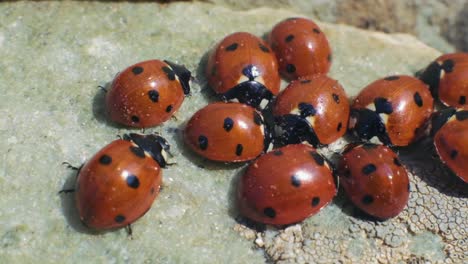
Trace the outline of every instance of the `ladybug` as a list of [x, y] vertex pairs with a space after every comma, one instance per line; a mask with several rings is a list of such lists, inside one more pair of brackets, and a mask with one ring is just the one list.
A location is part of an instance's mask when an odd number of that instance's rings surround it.
[[331, 66], [332, 56], [332, 52], [326, 37], [317, 24], [310, 20], [305, 18], [289, 18], [277, 24], [273, 28], [268, 38], [270, 44], [278, 59], [280, 72], [288, 79], [292, 80], [304, 76], [318, 74], [327, 74]]
[[88, 162], [83, 165], [79, 171], [75, 189], [76, 203], [80, 218], [84, 225], [90, 228], [98, 230], [117, 228], [127, 226], [145, 214], [150, 208], [160, 190], [162, 179], [161, 168], [166, 168], [166, 154], [169, 150], [169, 145], [165, 139], [156, 135], [141, 135], [132, 133], [110, 143], [94, 155]]
[[323, 75], [315, 75], [292, 81], [277, 97], [273, 110], [276, 125], [275, 132], [277, 133], [275, 141], [282, 144], [296, 144], [306, 141], [314, 146], [329, 144], [333, 142], [345, 134], [346, 132], [349, 119], [350, 109], [348, 98], [342, 86], [335, 80]]
[[226, 162], [239, 162], [251, 160], [263, 153], [269, 147], [270, 139], [269, 132], [262, 115], [252, 107], [239, 103], [231, 103], [218, 102], [207, 105], [194, 114], [188, 122], [184, 131], [184, 136], [186, 144], [194, 151], [200, 155], [210, 160]]
[[237, 191], [238, 205], [242, 215], [257, 222], [280, 226], [299, 222], [316, 213], [330, 202], [336, 194], [336, 187], [330, 166], [323, 156], [317, 153], [313, 147], [303, 144], [294, 144], [273, 150], [261, 156], [250, 165], [240, 180]]
[[397, 216], [405, 207], [409, 199], [410, 187], [408, 175], [406, 169], [400, 162], [395, 152], [386, 146], [367, 143], [357, 145], [351, 144], [346, 147], [339, 163], [338, 172], [340, 179], [340, 183], [343, 187], [347, 195], [356, 206], [368, 214], [378, 219], [383, 220]]
[[361, 91], [355, 99], [351, 107], [349, 129], [355, 133], [358, 137], [364, 140], [370, 140], [376, 137], [385, 145], [406, 146], [413, 142], [422, 136], [433, 110], [433, 99], [426, 84], [414, 77], [402, 75], [396, 75], [380, 79], [370, 84]]
[[184, 99], [184, 95], [188, 95], [190, 92], [189, 80], [191, 79], [191, 73], [184, 67], [168, 61], [152, 60], [141, 62], [129, 67], [116, 76], [112, 83], [111, 88], [106, 95], [106, 108], [111, 120], [123, 125], [140, 128], [144, 128], [158, 125], [169, 119], [180, 107]]
[[439, 57], [427, 67], [420, 77], [420, 79], [429, 85], [434, 98], [438, 98], [444, 105], [459, 108], [468, 109], [468, 104], [467, 100], [468, 94], [468, 53], [458, 53], [445, 54]]
[[280, 81], [277, 61], [275, 56], [271, 51], [268, 45], [261, 39], [249, 33], [243, 32], [238, 32], [227, 36], [220, 42], [212, 52], [209, 57], [206, 69], [206, 74], [209, 85], [220, 97], [224, 101], [232, 101], [244, 103], [256, 107], [265, 108], [269, 101], [279, 92], [280, 86]]
[[457, 110], [450, 108], [439, 112], [434, 116], [432, 124], [432, 134], [434, 137], [434, 143], [436, 151], [443, 163], [444, 163], [460, 178], [466, 183], [468, 183], [468, 110], [461, 109]]

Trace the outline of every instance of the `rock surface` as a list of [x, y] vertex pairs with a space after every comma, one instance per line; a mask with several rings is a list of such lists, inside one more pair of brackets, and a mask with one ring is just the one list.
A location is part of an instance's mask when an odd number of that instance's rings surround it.
[[[284, 18], [302, 14], [277, 8], [260, 8], [241, 12], [207, 3], [174, 3], [170, 4], [111, 2], [68, 2], [6, 2], [0, 3], [0, 121], [0, 248], [0, 263], [66, 262], [197, 263], [261, 263], [270, 262], [293, 263], [351, 261], [369, 262], [424, 261], [458, 263], [466, 261], [467, 243], [467, 189], [438, 163], [433, 161], [427, 145], [422, 144], [401, 152], [404, 162], [412, 172], [411, 183], [412, 192], [408, 208], [397, 218], [384, 222], [375, 223], [357, 214], [347, 200], [340, 196], [320, 213], [299, 224], [280, 230], [269, 228], [261, 232], [245, 227], [233, 204], [233, 191], [244, 166], [219, 164], [204, 161], [186, 149], [181, 141], [180, 130], [193, 113], [214, 99], [203, 90], [206, 82], [202, 74], [207, 52], [224, 36], [235, 31], [247, 31], [262, 36], [276, 23]], [[80, 225], [71, 195], [57, 195], [58, 190], [73, 186], [75, 173], [61, 163], [66, 161], [79, 166], [103, 146], [126, 132], [140, 132], [121, 127], [107, 121], [103, 107], [103, 93], [96, 87], [106, 85], [118, 71], [134, 63], [151, 58], [169, 59], [186, 65], [197, 76], [198, 82], [192, 86], [192, 96], [186, 99], [176, 118], [157, 128], [147, 129], [144, 133], [159, 132], [172, 144], [177, 164], [164, 171], [164, 189], [150, 211], [133, 225], [133, 239], [129, 238], [124, 230], [95, 234]], [[437, 56], [439, 52], [424, 45], [412, 36], [400, 34], [391, 35], [357, 29], [349, 26], [319, 23], [328, 36], [334, 52], [331, 76], [342, 83], [349, 95], [354, 95], [365, 85], [378, 78], [392, 74], [413, 74]], [[345, 141], [341, 141], [322, 151], [339, 150]]]

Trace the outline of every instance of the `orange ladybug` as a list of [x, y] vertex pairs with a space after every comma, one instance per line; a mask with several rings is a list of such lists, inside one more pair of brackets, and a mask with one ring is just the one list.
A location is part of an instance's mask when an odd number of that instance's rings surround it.
[[316, 75], [314, 76], [309, 76], [293, 81], [278, 95], [273, 108], [273, 113], [276, 125], [275, 132], [276, 132], [275, 139], [279, 144], [296, 144], [306, 141], [314, 146], [330, 144], [335, 141], [346, 133], [349, 118], [350, 108], [347, 95], [341, 85], [335, 80], [323, 75]]
[[461, 179], [466, 183], [468, 183], [468, 110], [466, 110], [449, 108], [439, 112], [434, 116], [432, 126], [432, 134], [434, 137], [434, 144], [437, 152], [441, 160]]
[[441, 101], [444, 105], [459, 108], [468, 109], [468, 104], [467, 100], [468, 94], [468, 53], [456, 53], [446, 54], [439, 57], [427, 67], [420, 77], [421, 80], [429, 85], [433, 96]]
[[106, 95], [106, 108], [111, 120], [120, 124], [133, 127], [142, 128], [150, 127], [158, 125], [169, 119], [180, 107], [186, 95], [190, 93], [189, 81], [191, 77], [191, 73], [184, 67], [168, 61], [152, 60], [141, 62], [129, 67], [116, 76], [112, 83], [111, 88]]
[[338, 173], [340, 177], [340, 183], [344, 188], [347, 195], [356, 206], [370, 215], [383, 220], [397, 216], [405, 207], [409, 199], [410, 187], [408, 175], [406, 170], [399, 160], [395, 152], [386, 146], [366, 143], [366, 144], [355, 145], [351, 144], [346, 147], [339, 164]]
[[206, 69], [206, 75], [210, 86], [220, 97], [224, 101], [231, 101], [244, 103], [254, 107], [265, 108], [271, 99], [279, 92], [280, 86], [280, 80], [277, 61], [275, 56], [271, 51], [269, 46], [261, 39], [249, 33], [243, 32], [236, 32], [226, 37], [218, 44], [209, 57]]
[[327, 74], [331, 66], [332, 56], [332, 52], [326, 37], [317, 24], [310, 20], [305, 18], [289, 18], [274, 26], [269, 36], [269, 42], [278, 59], [280, 72], [288, 79], [292, 80], [309, 75], [322, 74]]
[[402, 146], [406, 146], [415, 141], [422, 136], [433, 110], [433, 99], [426, 84], [414, 77], [402, 75], [396, 75], [380, 79], [370, 84], [361, 91], [355, 99], [351, 107], [351, 111], [349, 125], [349, 129], [362, 140], [370, 140], [376, 136], [384, 145]]
[[331, 169], [327, 161], [310, 146], [303, 144], [296, 144], [283, 147], [269, 152], [261, 156], [249, 165], [238, 186], [237, 196], [239, 208], [242, 215], [257, 222], [275, 225], [285, 225], [299, 222], [310, 216], [315, 214], [331, 202], [337, 191]]
[[166, 139], [156, 135], [149, 135], [129, 134], [120, 139], [113, 141], [98, 152], [87, 162], [82, 166], [78, 174], [75, 190], [77, 208], [82, 222], [86, 226], [97, 230], [117, 228], [127, 226], [135, 221], [146, 213], [159, 193], [162, 181], [162, 168], [166, 167], [166, 152], [170, 150]]
[[194, 151], [205, 158], [216, 161], [229, 162], [239, 162], [251, 160], [263, 153], [269, 147], [270, 139], [269, 131], [260, 112], [247, 105], [239, 103], [229, 103], [217, 102], [208, 105], [194, 114], [188, 122], [184, 131], [184, 136], [186, 144]]

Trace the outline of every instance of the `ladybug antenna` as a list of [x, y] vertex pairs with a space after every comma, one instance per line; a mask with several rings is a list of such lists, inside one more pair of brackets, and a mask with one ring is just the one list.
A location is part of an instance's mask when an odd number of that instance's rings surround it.
[[103, 92], [107, 93], [108, 91], [105, 86], [98, 85], [98, 89], [99, 87]]

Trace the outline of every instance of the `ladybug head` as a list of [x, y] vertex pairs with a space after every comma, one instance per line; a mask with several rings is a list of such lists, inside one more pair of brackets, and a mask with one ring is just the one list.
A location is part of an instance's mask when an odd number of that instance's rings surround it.
[[370, 141], [373, 137], [377, 137], [384, 145], [392, 145], [391, 141], [387, 133], [385, 125], [379, 115], [374, 111], [365, 108], [363, 109], [352, 109], [350, 114], [350, 118], [349, 125], [348, 129], [353, 132], [355, 136], [364, 141]]
[[161, 168], [165, 168], [167, 164], [167, 154], [170, 154], [169, 149], [170, 151], [170, 146], [166, 139], [156, 134], [144, 135], [134, 133], [124, 135], [124, 140], [129, 140], [133, 142], [137, 145], [152, 157], [159, 164]]
[[181, 85], [183, 89], [185, 95], [189, 95], [190, 93], [190, 86], [189, 82], [191, 79], [191, 73], [185, 66], [177, 64], [167, 60], [163, 61], [168, 64], [172, 69], [179, 79]]
[[431, 117], [430, 128], [430, 135], [433, 137], [442, 126], [455, 114], [456, 110], [453, 108], [449, 108], [433, 113]]

